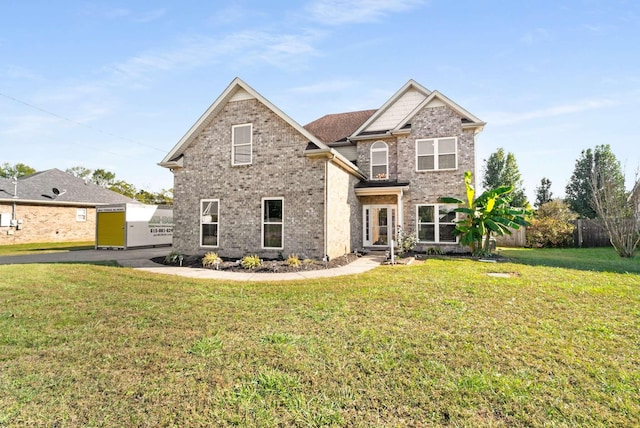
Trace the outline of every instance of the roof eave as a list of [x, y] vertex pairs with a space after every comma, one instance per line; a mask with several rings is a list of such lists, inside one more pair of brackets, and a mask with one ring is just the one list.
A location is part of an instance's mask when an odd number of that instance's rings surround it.
[[352, 174], [360, 179], [366, 179], [366, 177], [362, 171], [350, 161], [334, 149], [328, 148], [319, 148], [321, 149], [305, 150], [304, 152], [305, 156], [316, 159], [321, 158], [326, 158], [334, 162]]

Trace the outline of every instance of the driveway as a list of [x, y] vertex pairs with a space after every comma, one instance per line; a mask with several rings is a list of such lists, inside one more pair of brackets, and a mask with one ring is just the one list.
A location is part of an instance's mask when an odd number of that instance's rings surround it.
[[134, 267], [143, 267], [158, 266], [149, 260], [155, 257], [162, 257], [167, 255], [172, 251], [171, 247], [157, 247], [155, 248], [129, 249], [127, 250], [86, 250], [20, 255], [4, 256], [0, 257], [0, 265], [5, 264], [57, 263], [89, 262], [104, 261], [114, 261], [123, 266]]

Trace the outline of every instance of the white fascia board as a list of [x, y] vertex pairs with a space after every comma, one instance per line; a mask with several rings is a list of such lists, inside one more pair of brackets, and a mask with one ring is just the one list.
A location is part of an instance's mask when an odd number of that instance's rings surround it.
[[171, 168], [173, 164], [170, 160], [180, 155], [215, 115], [237, 91], [238, 87], [243, 89], [290, 125], [306, 138], [321, 148], [329, 148], [325, 144], [291, 118], [241, 79], [236, 77], [223, 92], [211, 105], [158, 165]]
[[349, 139], [353, 139], [361, 132], [377, 119], [406, 92], [412, 87], [419, 91], [424, 93], [424, 95], [428, 97], [431, 93], [428, 89], [416, 82], [412, 79], [411, 79], [391, 97], [366, 121], [355, 131]]
[[391, 132], [399, 132], [417, 113], [419, 111], [435, 99], [439, 100], [462, 116], [472, 121], [472, 123], [467, 124], [463, 124], [463, 128], [481, 128], [486, 124], [484, 122], [444, 95], [436, 90], [434, 90], [430, 95], [407, 115]]
[[367, 196], [390, 195], [399, 195], [409, 190], [409, 186], [394, 186], [392, 187], [384, 187], [362, 188], [356, 188], [355, 192], [357, 196]]
[[18, 205], [35, 205], [58, 206], [64, 206], [87, 207], [94, 207], [104, 205], [108, 204], [102, 203], [89, 203], [85, 202], [63, 201], [46, 201], [42, 200], [16, 199], [12, 198], [10, 199], [4, 198], [0, 198], [0, 202], [9, 203], [14, 203]]

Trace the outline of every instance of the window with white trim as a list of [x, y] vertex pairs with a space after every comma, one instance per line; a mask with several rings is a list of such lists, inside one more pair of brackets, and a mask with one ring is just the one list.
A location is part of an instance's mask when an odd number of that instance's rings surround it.
[[422, 139], [416, 140], [416, 171], [425, 171], [446, 170], [457, 169], [457, 137], [446, 137], [444, 138]]
[[79, 222], [86, 222], [87, 220], [87, 209], [85, 208], [77, 208], [76, 213], [76, 221]]
[[370, 176], [371, 180], [384, 180], [388, 179], [388, 145], [384, 142], [378, 141], [373, 143], [370, 150], [370, 163], [371, 167]]
[[283, 249], [283, 198], [262, 198], [262, 247], [265, 249]]
[[235, 125], [232, 126], [232, 165], [248, 165], [252, 163], [252, 125], [250, 122], [249, 124]]
[[443, 205], [436, 204], [432, 205], [417, 205], [417, 223], [418, 239], [420, 242], [433, 243], [457, 243], [457, 238], [453, 233], [455, 229], [457, 217], [457, 213], [453, 210], [457, 207], [454, 205]]
[[202, 199], [200, 205], [201, 205], [200, 226], [200, 246], [205, 247], [218, 247], [219, 243], [219, 199]]

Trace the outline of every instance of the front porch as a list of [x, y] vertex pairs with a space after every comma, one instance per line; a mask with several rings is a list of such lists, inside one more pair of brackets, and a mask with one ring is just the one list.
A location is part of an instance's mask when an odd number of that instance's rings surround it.
[[380, 250], [389, 248], [392, 241], [396, 242], [398, 229], [403, 227], [404, 211], [404, 195], [409, 189], [409, 183], [386, 181], [374, 181], [362, 182], [357, 185], [355, 191], [362, 205], [362, 242], [365, 249]]

